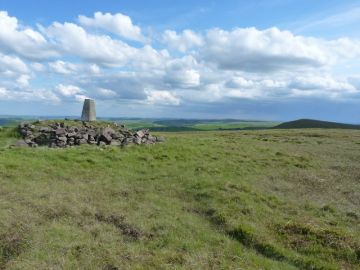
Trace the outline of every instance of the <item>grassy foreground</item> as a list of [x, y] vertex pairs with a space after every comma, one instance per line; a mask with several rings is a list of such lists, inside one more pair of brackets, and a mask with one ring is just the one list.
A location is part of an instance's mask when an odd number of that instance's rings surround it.
[[13, 131], [3, 128], [0, 132], [0, 269], [293, 269], [360, 269], [360, 131], [338, 130], [281, 130], [226, 132], [186, 132], [165, 134], [167, 143], [148, 146], [121, 148], [102, 148], [87, 146], [68, 149], [11, 149], [5, 148], [13, 139]]

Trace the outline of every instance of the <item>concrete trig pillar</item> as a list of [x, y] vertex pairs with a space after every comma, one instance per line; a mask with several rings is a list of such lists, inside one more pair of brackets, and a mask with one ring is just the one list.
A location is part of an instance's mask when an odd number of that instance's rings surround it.
[[81, 119], [83, 121], [96, 121], [96, 116], [95, 101], [91, 99], [85, 99], [84, 102]]

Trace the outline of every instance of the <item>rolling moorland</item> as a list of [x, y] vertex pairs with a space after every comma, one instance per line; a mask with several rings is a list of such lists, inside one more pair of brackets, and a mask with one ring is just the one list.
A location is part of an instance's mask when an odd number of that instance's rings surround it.
[[8, 148], [10, 144], [17, 140], [16, 121], [6, 121], [0, 131], [0, 269], [300, 269], [360, 269], [360, 131], [355, 129], [342, 129], [338, 125], [326, 130], [302, 125], [300, 130], [297, 123], [269, 129], [280, 123], [233, 121], [184, 121], [181, 125], [168, 122], [133, 120], [123, 120], [127, 126], [135, 129], [148, 126], [166, 139], [165, 143], [148, 146], [104, 147], [84, 146], [64, 149], [34, 148]]

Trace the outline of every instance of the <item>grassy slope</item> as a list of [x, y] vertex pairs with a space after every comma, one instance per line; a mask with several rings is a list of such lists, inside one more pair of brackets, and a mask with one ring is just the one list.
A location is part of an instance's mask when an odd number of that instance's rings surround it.
[[[360, 132], [337, 130], [272, 130], [272, 131], [168, 133], [166, 144], [125, 148], [127, 149], [87, 147], [68, 149], [0, 149], [0, 269], [118, 269], [189, 269], [359, 269], [360, 247], [359, 207], [360, 203], [360, 143]], [[0, 146], [8, 144], [11, 131], [0, 131]]]

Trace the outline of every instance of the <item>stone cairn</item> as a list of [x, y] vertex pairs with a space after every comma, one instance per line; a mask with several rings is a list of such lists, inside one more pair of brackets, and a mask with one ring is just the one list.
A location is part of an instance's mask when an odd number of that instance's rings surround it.
[[132, 144], [153, 144], [159, 142], [164, 142], [164, 138], [151, 135], [148, 129], [145, 129], [137, 131], [132, 131], [121, 125], [120, 126], [115, 123], [102, 128], [93, 127], [89, 122], [79, 122], [82, 126], [68, 126], [63, 122], [53, 123], [46, 126], [36, 125], [42, 122], [36, 122], [32, 124], [28, 123], [21, 123], [18, 128], [23, 138], [14, 145], [19, 147], [24, 146], [34, 147], [41, 146], [47, 146], [53, 148], [60, 148], [83, 145], [86, 144], [103, 146], [107, 145], [118, 146], [124, 146]]

